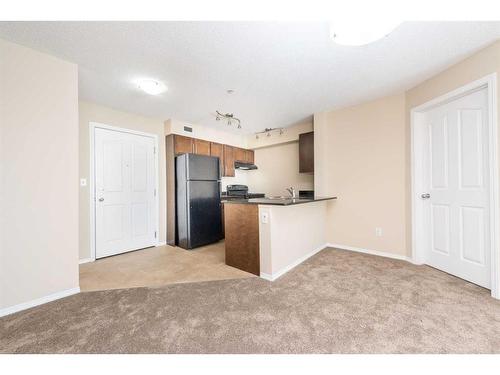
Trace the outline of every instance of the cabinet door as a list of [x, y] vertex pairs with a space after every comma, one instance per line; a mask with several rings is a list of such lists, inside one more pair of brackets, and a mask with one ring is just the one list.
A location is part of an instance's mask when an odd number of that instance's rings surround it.
[[224, 176], [234, 177], [235, 175], [234, 162], [235, 162], [234, 147], [228, 145], [224, 145]]
[[219, 159], [219, 169], [221, 174], [224, 175], [224, 159], [223, 154], [224, 156], [223, 149], [223, 145], [218, 143], [212, 142], [210, 144], [210, 156], [218, 157]]
[[245, 162], [246, 160], [246, 150], [241, 148], [236, 148], [235, 146], [234, 151], [234, 160], [236, 161]]
[[246, 155], [245, 161], [249, 163], [254, 164], [254, 150], [245, 150], [245, 157]]
[[308, 133], [304, 133], [299, 135], [299, 173], [310, 173], [314, 172], [314, 132], [310, 132]]
[[210, 142], [208, 141], [203, 140], [199, 139], [194, 139], [194, 153], [196, 154], [210, 156]]
[[178, 135], [175, 135], [174, 140], [174, 146], [175, 154], [177, 155], [187, 153], [192, 153], [193, 151], [193, 143], [194, 143], [192, 138]]

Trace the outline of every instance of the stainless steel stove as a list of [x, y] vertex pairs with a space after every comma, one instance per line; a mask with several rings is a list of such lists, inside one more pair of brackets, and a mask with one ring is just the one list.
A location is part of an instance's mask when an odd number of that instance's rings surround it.
[[261, 198], [265, 197], [265, 194], [261, 193], [249, 193], [248, 190], [248, 186], [246, 185], [228, 185], [227, 188], [227, 192], [226, 194], [222, 196], [222, 198], [227, 199], [242, 199]]

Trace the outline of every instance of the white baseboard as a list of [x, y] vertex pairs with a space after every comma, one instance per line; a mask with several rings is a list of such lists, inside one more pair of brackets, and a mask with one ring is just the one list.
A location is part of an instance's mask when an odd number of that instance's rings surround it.
[[80, 259], [79, 262], [79, 264], [82, 264], [95, 261], [94, 259], [90, 258], [83, 258], [85, 259]]
[[16, 305], [1, 309], [0, 312], [0, 317], [8, 315], [30, 308], [40, 305], [62, 298], [70, 296], [75, 294], [80, 293], [80, 287], [70, 289], [61, 291], [33, 300]]
[[328, 243], [327, 246], [330, 247], [339, 249], [346, 250], [363, 253], [373, 255], [385, 257], [400, 260], [408, 261], [413, 263], [412, 259], [409, 257], [403, 255], [384, 252], [379, 251], [354, 247], [352, 246], [337, 244]]
[[323, 244], [309, 253], [277, 272], [272, 274], [272, 275], [265, 273], [260, 272], [260, 277], [266, 280], [270, 281], [274, 281], [280, 277], [306, 260], [320, 251], [329, 246], [327, 245], [329, 244]]
[[159, 242], [154, 246], [158, 247], [161, 246], [165, 246], [166, 245], [166, 241], [161, 241], [163, 242]]

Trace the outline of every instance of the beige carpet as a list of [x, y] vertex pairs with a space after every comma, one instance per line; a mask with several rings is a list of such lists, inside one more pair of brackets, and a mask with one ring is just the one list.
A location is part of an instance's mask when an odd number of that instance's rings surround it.
[[179, 284], [156, 288], [137, 288], [83, 293], [0, 319], [0, 351], [8, 353], [304, 353], [500, 353], [500, 302], [489, 297], [489, 291], [426, 266], [414, 266], [406, 262], [337, 250], [324, 250], [273, 283], [258, 278]]

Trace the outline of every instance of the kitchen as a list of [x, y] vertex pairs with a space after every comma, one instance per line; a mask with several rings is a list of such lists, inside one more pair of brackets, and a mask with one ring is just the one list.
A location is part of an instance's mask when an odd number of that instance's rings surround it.
[[[82, 243], [80, 267], [80, 287], [86, 291], [167, 285], [177, 283], [259, 277], [274, 281], [284, 269], [291, 268], [326, 245], [325, 234], [324, 224], [327, 220], [322, 207], [307, 220], [307, 213], [294, 211], [306, 210], [306, 206], [326, 206], [328, 202], [297, 204], [309, 202], [314, 190], [314, 132], [313, 119], [309, 118], [295, 125], [286, 128], [268, 129], [255, 133], [229, 126], [213, 127], [171, 119], [133, 130], [127, 137], [139, 140], [145, 135], [156, 137], [156, 156], [152, 150], [149, 158], [158, 158], [156, 185], [154, 179], [154, 163], [148, 173], [148, 186], [157, 193], [148, 204], [152, 210], [157, 205], [158, 209], [144, 225], [128, 230], [126, 226], [114, 226], [114, 231], [94, 238], [91, 231], [89, 244]], [[184, 209], [178, 212], [176, 180], [176, 161], [186, 154], [211, 160], [202, 168], [204, 187], [198, 193], [202, 205], [191, 215]], [[130, 117], [93, 104], [81, 102], [81, 143], [84, 150], [87, 146], [90, 125], [114, 137], [130, 131], [119, 126], [124, 124], [132, 128], [139, 118]], [[290, 228], [303, 221], [319, 222], [309, 229], [310, 239], [304, 243], [300, 237], [288, 245], [289, 235], [277, 243], [267, 236], [265, 229], [281, 230], [275, 219], [280, 215], [276, 203], [289, 203], [281, 207], [290, 214], [279, 222]], [[226, 212], [234, 212], [235, 203], [241, 203], [242, 195], [246, 198], [265, 198], [264, 202], [251, 202], [255, 210], [266, 210], [270, 223], [260, 224], [256, 213], [250, 223], [232, 219], [226, 228]], [[97, 192], [94, 199], [90, 191], [89, 207], [96, 207], [96, 212], [114, 213], [113, 192], [102, 184], [89, 190]], [[129, 239], [146, 227], [150, 228], [152, 235], [138, 246], [131, 244], [121, 245], [115, 238]], [[271, 250], [263, 250], [270, 247], [286, 251], [292, 258], [280, 257], [283, 262], [272, 261]], [[128, 173], [128, 162], [120, 166], [126, 179], [141, 175], [136, 172]], [[120, 160], [114, 149], [103, 150], [101, 141], [98, 154], [109, 155], [116, 154], [115, 160]], [[288, 201], [283, 198], [291, 196], [292, 186], [298, 200]], [[250, 247], [232, 246], [232, 238]], [[129, 164], [134, 168], [142, 164], [140, 158]], [[110, 238], [107, 243], [93, 241], [102, 238]], [[124, 159], [129, 159], [140, 155], [135, 152]], [[183, 223], [180, 238], [178, 220]], [[121, 219], [113, 218], [112, 223], [121, 223]], [[185, 174], [183, 184], [186, 188], [188, 179]], [[289, 223], [289, 217], [301, 218]], [[187, 235], [188, 227], [195, 236]], [[88, 221], [82, 220], [80, 225], [85, 226]], [[160, 126], [155, 136], [152, 131]], [[112, 185], [122, 183], [117, 179]], [[103, 218], [102, 224], [111, 220]], [[81, 236], [83, 242], [89, 237]], [[182, 200], [188, 202], [185, 195]]]
[[[179, 134], [166, 135], [167, 185], [167, 244], [191, 250], [225, 238], [225, 264], [272, 281], [324, 247], [324, 226], [326, 211], [326, 201], [336, 197], [315, 197], [313, 188], [314, 170], [314, 134], [311, 123], [306, 127], [302, 124], [294, 128], [271, 130], [246, 140], [253, 148], [243, 148]], [[278, 240], [273, 238], [289, 231], [296, 223], [303, 228], [311, 227], [308, 236], [295, 231], [300, 238], [289, 235]]]

